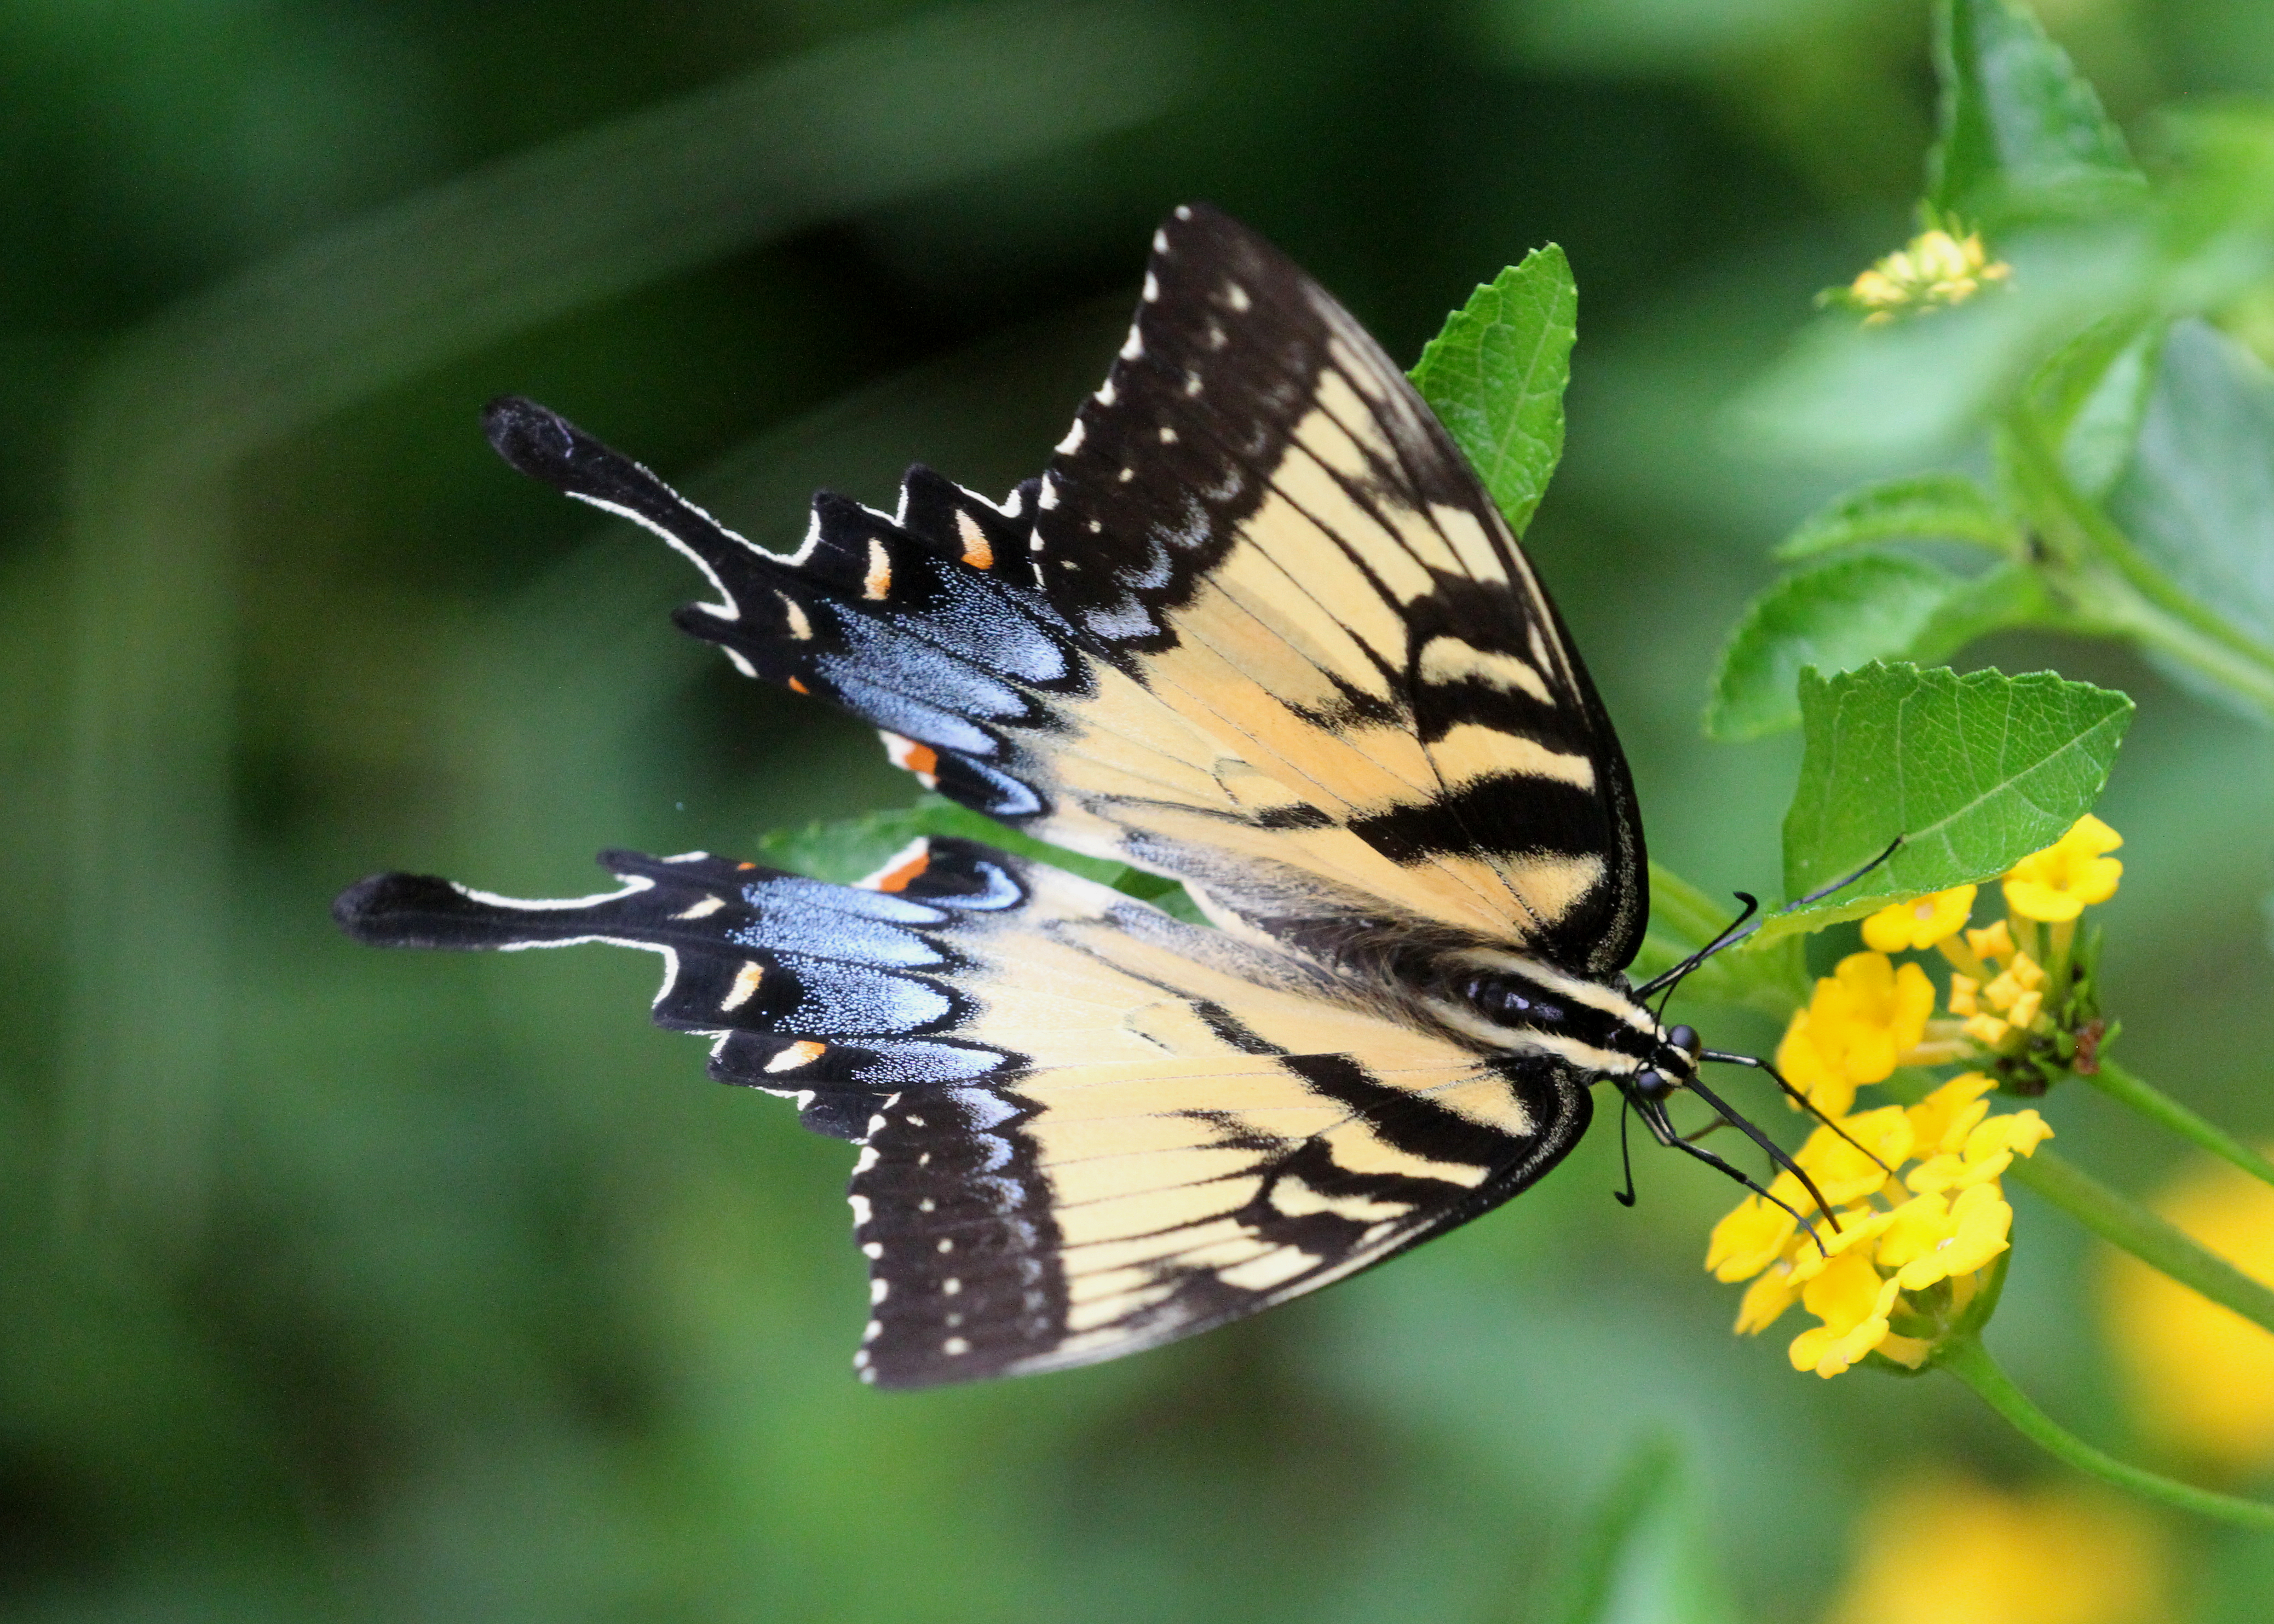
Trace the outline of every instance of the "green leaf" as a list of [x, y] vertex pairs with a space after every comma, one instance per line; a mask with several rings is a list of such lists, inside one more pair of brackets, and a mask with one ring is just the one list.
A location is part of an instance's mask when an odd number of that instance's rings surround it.
[[1960, 473], [1926, 473], [1874, 484], [1841, 495], [1805, 518], [1775, 549], [1775, 556], [1791, 560], [1851, 546], [1900, 539], [1963, 541], [2006, 553], [2018, 552], [2021, 538], [2016, 524], [1972, 478]]
[[1179, 883], [1122, 864], [1083, 855], [1035, 839], [935, 793], [925, 793], [911, 807], [876, 811], [843, 819], [815, 821], [800, 829], [771, 831], [758, 838], [757, 855], [768, 864], [837, 883], [852, 883], [880, 868], [898, 852], [920, 836], [968, 838], [1066, 870], [1145, 900], [1190, 923], [1208, 923]]
[[1803, 667], [1827, 673], [1849, 670], [1878, 658], [1941, 659], [1986, 631], [2048, 618], [2051, 606], [2033, 570], [2011, 563], [1970, 579], [1909, 556], [1876, 553], [1835, 560], [1781, 578], [1751, 604], [1724, 644], [1703, 720], [1707, 735], [1728, 741], [1751, 739], [1799, 725], [1802, 714], [1795, 683]]
[[1773, 918], [1758, 935], [1767, 940], [1860, 916], [1897, 898], [1994, 878], [2026, 854], [2052, 844], [2093, 806], [2135, 708], [2127, 695], [2043, 673], [2011, 677], [1990, 670], [1966, 674], [1902, 665], [1875, 665], [1828, 679], [1806, 671], [1799, 682], [1806, 741], [1799, 782], [1784, 831], [1786, 886], [1790, 896], [1811, 891], [1869, 862], [1900, 835], [1904, 842], [1890, 859], [1855, 884], [1812, 906]]
[[1564, 431], [1562, 399], [1576, 331], [1576, 287], [1562, 250], [1551, 243], [1480, 286], [1427, 346], [1410, 376], [1463, 450], [1517, 536], [1523, 535], [1561, 456]]
[[2107, 498], [2108, 514], [2185, 592], [2250, 636], [2274, 644], [2274, 373], [2232, 339], [2200, 320], [2187, 320], [2172, 326], [2156, 368], [2133, 459]]
[[1550, 1616], [1560, 1624], [1732, 1624], [1739, 1615], [1718, 1563], [1694, 1487], [1674, 1443], [1660, 1436], [1643, 1440], [1593, 1510], [1577, 1542]]
[[2095, 500], [2105, 495], [2132, 455], [2155, 374], [2165, 327], [2162, 324], [2130, 316], [2100, 321], [2047, 360], [2029, 383], [2028, 401], [2058, 445], [2063, 471], [2076, 490]]
[[1997, 227], [2027, 218], [2090, 216], [2140, 196], [2146, 187], [2120, 133], [2106, 117], [2093, 89], [2027, 10], [2007, 0], [1948, 0], [1939, 13], [1935, 56], [1941, 85], [1940, 140], [1929, 162], [1928, 205], [1944, 222]]

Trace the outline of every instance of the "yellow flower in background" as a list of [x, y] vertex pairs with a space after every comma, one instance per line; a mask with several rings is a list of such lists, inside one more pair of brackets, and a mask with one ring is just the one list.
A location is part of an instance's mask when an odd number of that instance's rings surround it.
[[[2124, 1253], [2106, 1253], [2101, 1296], [2110, 1338], [2135, 1411], [2144, 1431], [2177, 1450], [2240, 1474], [2274, 1465], [2274, 1335]], [[2274, 1286], [2274, 1190], [2224, 1162], [2206, 1162], [2183, 1177], [2153, 1205], [2173, 1223], [2246, 1274]]]
[[1843, 297], [1846, 303], [1866, 311], [1865, 325], [1884, 324], [1901, 311], [1954, 305], [1974, 296], [1983, 286], [2001, 282], [2010, 274], [2010, 266], [1990, 259], [1977, 233], [1957, 237], [1942, 229], [1931, 229], [1914, 238], [1904, 249], [1884, 257], [1861, 274], [1845, 289], [1825, 297]]
[[2125, 1502], [2082, 1492], [2044, 1491], [2017, 1495], [1954, 1475], [1916, 1478], [1882, 1497], [1858, 1519], [1856, 1560], [1827, 1616], [1830, 1624], [2158, 1624], [2171, 1618], [2169, 1566], [2157, 1522]]
[[1861, 930], [1867, 947], [1884, 954], [1931, 948], [1959, 933], [1968, 921], [1978, 889], [1969, 884], [1889, 906], [1864, 919]]
[[2122, 871], [2121, 861], [2105, 854], [2122, 846], [2122, 838], [2108, 825], [2089, 813], [2053, 846], [2022, 860], [2007, 875], [2001, 886], [2010, 912], [2022, 918], [2048, 922], [2075, 921], [2085, 906], [2105, 902], [2116, 892]]

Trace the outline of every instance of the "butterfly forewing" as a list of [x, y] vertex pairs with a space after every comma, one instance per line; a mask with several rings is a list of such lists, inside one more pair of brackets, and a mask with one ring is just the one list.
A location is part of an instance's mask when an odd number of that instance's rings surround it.
[[1044, 476], [1035, 520], [1035, 570], [1054, 605], [1163, 702], [1393, 866], [1367, 876], [1377, 893], [1422, 917], [1521, 942], [1565, 966], [1602, 974], [1630, 959], [1647, 904], [1639, 824], [1622, 752], [1551, 605], [1481, 485], [1404, 376], [1333, 299], [1263, 241], [1219, 214], [1196, 207], [1163, 227], [1130, 339]]

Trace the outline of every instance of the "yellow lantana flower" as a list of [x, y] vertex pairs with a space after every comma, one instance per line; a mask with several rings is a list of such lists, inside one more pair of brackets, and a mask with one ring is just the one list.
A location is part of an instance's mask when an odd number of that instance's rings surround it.
[[1841, 959], [1834, 976], [1818, 979], [1809, 1005], [1796, 1014], [1778, 1048], [1776, 1064], [1788, 1079], [1829, 1116], [1840, 1117], [1853, 1105], [1856, 1086], [1882, 1081], [1894, 1072], [1902, 1055], [1920, 1043], [1935, 1002], [1932, 984], [1916, 963], [1896, 966], [1885, 953], [1866, 951]]
[[1997, 1086], [1993, 1079], [1982, 1071], [1967, 1071], [1951, 1079], [1907, 1110], [1913, 1129], [1915, 1151], [1925, 1156], [1962, 1151], [1970, 1131], [1988, 1114], [1988, 1103], [1983, 1097]]
[[1837, 1131], [1828, 1125], [1818, 1127], [1794, 1159], [1816, 1182], [1826, 1200], [1836, 1207], [1847, 1205], [1879, 1189], [1891, 1176], [1887, 1169], [1905, 1161], [1912, 1152], [1915, 1131], [1902, 1106], [1891, 1106], [1845, 1118]]
[[2105, 854], [2122, 846], [2122, 838], [2112, 828], [2089, 813], [2054, 845], [2020, 861], [2005, 878], [2002, 887], [2009, 911], [2022, 918], [2047, 922], [2075, 921], [2084, 907], [2106, 901], [2116, 891], [2122, 871], [2122, 861]]
[[[2189, 1455], [2233, 1472], [2255, 1472], [2274, 1462], [2274, 1335], [2126, 1254], [2107, 1252], [2101, 1302], [2133, 1409], [2148, 1432]], [[2274, 1286], [2274, 1190], [2224, 1163], [2207, 1162], [2185, 1177], [2155, 1202], [2156, 1209], [2195, 1239], [2253, 1278]]]
[[[1872, 1351], [1916, 1369], [1977, 1294], [1984, 1272], [2009, 1245], [2012, 1213], [1996, 1180], [2015, 1155], [2029, 1155], [2052, 1132], [2034, 1110], [1991, 1116], [1983, 1096], [1993, 1085], [1979, 1072], [1953, 1079], [1913, 1107], [1884, 1107], [1817, 1129], [1795, 1158], [1832, 1205], [1811, 1235], [1773, 1201], [1750, 1195], [1714, 1227], [1706, 1267], [1723, 1282], [1750, 1281], [1734, 1328], [1741, 1335], [1758, 1335], [1798, 1302], [1822, 1322], [1796, 1338], [1788, 1351], [1795, 1366], [1828, 1377], [1843, 1372]], [[1805, 1213], [1806, 1191], [1788, 1170], [1770, 1187], [1773, 1195]], [[1914, 1157], [1925, 1158], [1906, 1175], [1902, 1167]], [[1899, 1317], [1912, 1335], [1894, 1333]]]
[[1882, 258], [1839, 294], [1829, 296], [1866, 311], [1865, 325], [1878, 325], [1889, 320], [1901, 311], [1954, 305], [1972, 297], [1984, 285], [2003, 282], [2010, 274], [2010, 266], [1991, 259], [1977, 233], [1957, 237], [1942, 229], [1931, 229], [1914, 238], [1904, 249]]
[[1803, 1333], [1791, 1343], [1788, 1355], [1795, 1368], [1828, 1378], [1846, 1372], [1889, 1334], [1888, 1316], [1901, 1289], [1898, 1279], [1882, 1280], [1865, 1255], [1851, 1252], [1834, 1259], [1803, 1286], [1802, 1304], [1824, 1323]]
[[1966, 925], [1977, 893], [1977, 886], [1968, 884], [1886, 906], [1864, 920], [1861, 935], [1869, 948], [1885, 954], [1931, 948], [1957, 934]]

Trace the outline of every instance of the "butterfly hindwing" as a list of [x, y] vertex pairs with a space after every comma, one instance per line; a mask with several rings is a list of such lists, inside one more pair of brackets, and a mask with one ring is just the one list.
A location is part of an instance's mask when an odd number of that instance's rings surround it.
[[723, 858], [607, 855], [621, 890], [561, 903], [523, 903], [404, 875], [367, 881], [341, 898], [339, 917], [361, 939], [395, 944], [515, 949], [597, 941], [651, 948], [667, 959], [654, 1018], [664, 1026], [714, 1034], [713, 1075], [794, 1097], [808, 1126], [862, 1144], [851, 1194], [875, 1304], [860, 1364], [870, 1379], [901, 1386], [1082, 1363], [1189, 1334], [1345, 1276], [1515, 1193], [1562, 1155], [1588, 1118], [1585, 1079], [1544, 1059], [1495, 1059], [1373, 1009], [1300, 959], [1181, 922], [1108, 888], [963, 840], [918, 840], [859, 886], [835, 886]]
[[1591, 1109], [1585, 1079], [1547, 1063], [1446, 1055], [1429, 1060], [1335, 1054], [1245, 1055], [1129, 1067], [1070, 1067], [893, 1098], [878, 1112], [853, 1183], [858, 1233], [871, 1260], [871, 1316], [859, 1364], [869, 1378], [893, 1387], [1052, 1369], [1109, 1358], [1206, 1329], [1345, 1277], [1507, 1199], [1550, 1169], [1585, 1130]]

